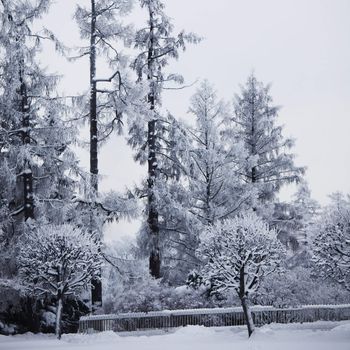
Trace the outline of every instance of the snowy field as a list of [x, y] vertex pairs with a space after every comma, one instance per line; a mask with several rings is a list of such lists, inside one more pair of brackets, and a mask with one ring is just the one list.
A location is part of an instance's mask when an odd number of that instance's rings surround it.
[[198, 349], [203, 350], [236, 350], [324, 350], [350, 350], [350, 321], [336, 322], [328, 322], [320, 321], [315, 323], [295, 324], [286, 325], [278, 324], [267, 325], [257, 329], [251, 338], [247, 340], [247, 332], [245, 327], [236, 327], [206, 328], [202, 326], [190, 326], [167, 333], [162, 333], [158, 331], [152, 331], [122, 335], [111, 332], [106, 332], [90, 335], [73, 334], [63, 335], [62, 340], [58, 342], [53, 335], [37, 335], [29, 334], [14, 336], [0, 336], [0, 350], [53, 350], [57, 349], [72, 350], [82, 349], [87, 350], [176, 350], [190, 349], [194, 350]]

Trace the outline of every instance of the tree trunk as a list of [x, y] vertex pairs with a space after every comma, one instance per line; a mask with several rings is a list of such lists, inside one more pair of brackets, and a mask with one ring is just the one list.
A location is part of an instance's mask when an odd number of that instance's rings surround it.
[[[211, 199], [212, 195], [211, 190], [211, 171], [209, 168], [208, 160], [207, 162], [206, 160], [205, 178], [206, 186], [206, 191], [205, 206], [206, 204], [205, 210], [206, 226], [212, 225], [213, 224], [213, 220], [211, 206]], [[208, 132], [206, 129], [205, 134], [205, 141], [204, 139], [206, 151], [209, 152], [210, 145], [209, 144]], [[208, 120], [207, 111], [205, 112], [206, 120]]]
[[252, 333], [253, 333], [255, 328], [251, 312], [248, 303], [248, 298], [246, 290], [246, 276], [245, 269], [244, 265], [243, 265], [240, 270], [240, 281], [239, 296], [243, 310], [248, 330], [248, 336], [250, 337]]
[[[19, 70], [19, 75], [20, 87], [19, 92], [21, 103], [20, 107], [20, 111], [22, 114], [22, 142], [24, 146], [30, 144], [30, 112], [29, 103], [26, 84], [24, 80], [22, 67]], [[23, 186], [23, 203], [24, 217], [25, 221], [30, 218], [34, 218], [34, 211], [33, 188], [33, 180], [32, 171], [28, 160], [24, 160], [26, 161], [22, 170]], [[9, 12], [8, 17], [9, 22], [13, 23], [13, 17]], [[24, 60], [23, 57], [20, 61], [24, 68]], [[21, 39], [16, 36], [16, 40], [17, 42]]]
[[[30, 218], [34, 218], [34, 212], [33, 189], [33, 180], [32, 171], [28, 160], [26, 159], [22, 173], [23, 183], [23, 196], [24, 216], [25, 220]], [[23, 127], [22, 136], [22, 142], [24, 146], [29, 146], [30, 142], [30, 111], [26, 85], [24, 81], [22, 72], [20, 72], [20, 83], [21, 81], [20, 89], [21, 101], [22, 123], [22, 129]]]
[[[149, 261], [149, 268], [151, 276], [156, 278], [160, 278], [160, 270], [161, 264], [159, 242], [159, 215], [156, 200], [154, 194], [154, 183], [157, 176], [157, 166], [158, 168], [156, 153], [156, 121], [155, 119], [148, 122], [148, 136], [147, 136], [148, 152], [148, 223], [151, 245], [151, 249]], [[154, 39], [153, 14], [151, 9], [149, 7], [150, 38], [150, 46], [148, 52], [148, 75], [147, 77], [149, 84], [148, 102], [152, 113], [155, 109], [155, 84], [153, 74], [153, 69]]]
[[56, 313], [55, 330], [55, 334], [59, 340], [61, 338], [62, 331], [61, 326], [62, 313], [63, 303], [62, 298], [63, 297], [59, 296], [56, 303]]
[[241, 304], [243, 309], [244, 314], [247, 325], [248, 331], [249, 338], [254, 331], [255, 327], [252, 316], [251, 311], [247, 303], [247, 297], [243, 297], [241, 300]]
[[[251, 101], [252, 108], [251, 111], [251, 119], [252, 117], [251, 124], [251, 143], [252, 141], [251, 148], [251, 154], [252, 156], [256, 156], [257, 154], [256, 150], [255, 129], [255, 120], [254, 116], [255, 112], [254, 101], [254, 97]], [[254, 184], [257, 182], [257, 166], [253, 166], [251, 169], [251, 183]], [[252, 209], [255, 213], [257, 210], [257, 209], [254, 205]], [[260, 192], [258, 195], [258, 200], [260, 200]]]
[[[93, 199], [95, 201], [98, 194], [98, 138], [97, 115], [97, 103], [96, 78], [96, 17], [95, 0], [91, 0], [91, 22], [90, 45], [90, 166], [91, 186], [93, 193]], [[102, 305], [102, 284], [100, 279], [93, 279], [92, 281], [91, 300], [93, 309]], [[91, 214], [91, 234], [95, 231], [93, 218]], [[102, 274], [100, 270], [98, 274]], [[96, 239], [100, 239], [98, 236]]]
[[98, 146], [97, 123], [97, 105], [96, 78], [96, 19], [95, 0], [91, 0], [91, 26], [90, 49], [90, 162], [91, 184], [93, 190], [97, 196], [98, 188], [98, 181], [97, 177], [98, 173]]
[[159, 239], [159, 225], [158, 216], [159, 216], [156, 204], [156, 202], [153, 190], [154, 188], [154, 181], [156, 177], [157, 165], [157, 160], [155, 150], [155, 127], [156, 121], [154, 120], [148, 123], [148, 145], [149, 149], [148, 166], [148, 223], [150, 234], [151, 245], [151, 249], [149, 261], [149, 267], [151, 276], [156, 278], [160, 278], [160, 270], [161, 262], [160, 258]]
[[251, 173], [251, 180], [253, 181], [251, 181], [253, 184], [257, 182], [257, 169], [255, 165], [253, 168], [252, 166]]

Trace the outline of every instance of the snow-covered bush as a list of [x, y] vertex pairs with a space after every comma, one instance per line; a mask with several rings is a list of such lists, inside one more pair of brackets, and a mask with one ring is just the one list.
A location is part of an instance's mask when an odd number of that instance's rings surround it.
[[205, 280], [210, 281], [213, 292], [223, 292], [233, 290], [239, 296], [247, 322], [249, 337], [254, 330], [254, 324], [248, 304], [248, 297], [258, 289], [264, 277], [272, 273], [278, 269], [285, 254], [285, 250], [277, 238], [275, 231], [269, 229], [267, 224], [262, 221], [254, 212], [248, 212], [234, 218], [220, 222], [208, 228], [205, 233], [198, 250], [198, 254], [202, 257], [204, 264], [201, 272]]
[[271, 305], [277, 307], [296, 307], [302, 305], [337, 304], [341, 304], [350, 303], [350, 295], [346, 289], [334, 284], [313, 276], [311, 268], [299, 267], [289, 270], [283, 274], [271, 274], [263, 281], [256, 296], [253, 301], [255, 304], [266, 305]]
[[61, 318], [63, 305], [67, 297], [76, 295], [89, 286], [91, 280], [101, 268], [100, 247], [90, 234], [78, 228], [66, 224], [64, 225], [46, 225], [37, 230], [28, 232], [21, 249], [19, 257], [20, 271], [20, 275], [25, 283], [32, 289], [35, 295], [42, 296], [49, 296], [54, 298], [56, 302], [56, 324], [55, 328], [56, 334], [60, 339], [61, 331]]
[[330, 279], [342, 285], [350, 291], [350, 195], [346, 198], [339, 194], [332, 196], [332, 201], [331, 205], [325, 208], [324, 213], [319, 221], [315, 226], [314, 230], [316, 233], [312, 243], [313, 255], [313, 260], [316, 266], [315, 271], [322, 279]]
[[[125, 238], [121, 241], [115, 242], [108, 242], [103, 249], [103, 254], [107, 261], [103, 269], [103, 309], [105, 313], [148, 311], [154, 310], [204, 308], [223, 307], [235, 305], [239, 305], [239, 299], [225, 295], [218, 298], [209, 294], [206, 285], [199, 285], [194, 288], [188, 277], [188, 284], [177, 283], [169, 284], [169, 280], [166, 276], [161, 279], [156, 280], [150, 276], [147, 258], [143, 259], [141, 250], [132, 239]], [[169, 273], [178, 273], [175, 267]], [[182, 280], [186, 280], [187, 275], [183, 275]]]
[[202, 290], [194, 290], [187, 286], [170, 286], [166, 283], [151, 277], [149, 273], [147, 260], [125, 260], [123, 267], [120, 258], [119, 271], [111, 266], [105, 274], [103, 304], [104, 312], [108, 313], [125, 312], [145, 312], [154, 310], [175, 309], [182, 309], [208, 307], [216, 307], [215, 300], [207, 297]]

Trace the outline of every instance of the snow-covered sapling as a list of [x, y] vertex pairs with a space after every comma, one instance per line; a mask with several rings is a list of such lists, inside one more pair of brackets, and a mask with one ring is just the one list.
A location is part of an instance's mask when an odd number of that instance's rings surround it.
[[218, 292], [222, 292], [233, 289], [239, 295], [247, 323], [249, 337], [254, 332], [254, 325], [251, 313], [248, 304], [248, 298], [251, 293], [256, 291], [264, 277], [279, 268], [285, 252], [282, 244], [278, 241], [275, 230], [270, 230], [267, 224], [253, 212], [248, 212], [231, 219], [219, 222], [207, 228], [198, 249], [199, 256], [206, 262], [201, 272], [203, 277], [211, 282], [213, 291]]
[[66, 297], [80, 293], [83, 289], [89, 286], [92, 278], [95, 277], [95, 273], [101, 268], [100, 248], [99, 243], [94, 240], [89, 233], [65, 223], [64, 225], [47, 225], [28, 233], [20, 252], [19, 262], [20, 266], [20, 273], [23, 279], [29, 286], [33, 288], [35, 295], [49, 295], [56, 299], [56, 318], [55, 333], [59, 339], [61, 336], [61, 322], [63, 305]]

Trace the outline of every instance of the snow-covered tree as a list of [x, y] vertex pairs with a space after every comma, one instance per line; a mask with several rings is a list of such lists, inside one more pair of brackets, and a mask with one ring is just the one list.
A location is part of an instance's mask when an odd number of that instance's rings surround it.
[[177, 258], [176, 271], [181, 271], [183, 277], [198, 266], [199, 262], [195, 255], [195, 251], [198, 246], [200, 233], [209, 225], [235, 214], [241, 209], [245, 192], [242, 191], [243, 187], [238, 183], [238, 178], [235, 173], [237, 169], [237, 158], [241, 149], [239, 145], [228, 147], [221, 133], [225, 128], [224, 121], [228, 114], [228, 107], [223, 101], [219, 101], [212, 85], [207, 81], [202, 81], [196, 92], [192, 97], [189, 112], [194, 118], [193, 123], [187, 125], [184, 123], [180, 124], [181, 133], [177, 134], [172, 146], [178, 151], [171, 157], [176, 159], [175, 164], [179, 164], [179, 171], [182, 175], [181, 182], [182, 187], [178, 186], [178, 205], [184, 214], [176, 214], [182, 225], [171, 225], [178, 228], [171, 233], [169, 240], [173, 249], [173, 255]]
[[273, 215], [270, 224], [277, 229], [279, 238], [291, 255], [290, 262], [293, 264], [301, 263], [305, 256], [309, 254], [308, 250], [310, 249], [309, 244], [308, 230], [315, 221], [317, 217], [319, 209], [319, 204], [313, 199], [312, 199], [310, 190], [306, 181], [302, 180], [298, 185], [297, 190], [293, 197], [292, 201], [288, 202], [275, 202]]
[[[20, 170], [21, 174], [16, 174], [22, 179], [23, 183], [22, 209], [25, 219], [33, 218], [34, 214], [33, 191], [33, 178], [30, 160], [31, 157], [27, 154], [32, 143], [31, 134], [31, 127], [33, 123], [31, 112], [31, 106], [28, 94], [35, 91], [28, 91], [28, 85], [31, 84], [35, 89], [39, 75], [37, 75], [30, 80], [34, 66], [32, 57], [37, 48], [37, 43], [32, 40], [32, 47], [28, 42], [32, 34], [29, 26], [32, 22], [34, 18], [40, 17], [47, 9], [50, 1], [42, 1], [36, 6], [29, 2], [26, 5], [24, 2], [12, 3], [4, 0], [2, 3], [3, 11], [1, 11], [2, 22], [0, 43], [1, 45], [1, 55], [2, 61], [1, 68], [2, 74], [1, 85], [1, 141], [2, 155], [7, 152], [6, 157], [11, 150], [11, 146], [17, 146], [16, 155], [20, 160]], [[8, 165], [3, 160], [2, 164]], [[18, 150], [22, 151], [18, 154]]]
[[315, 273], [321, 277], [327, 279], [331, 279], [341, 284], [350, 291], [350, 196], [345, 197], [339, 193], [332, 196], [332, 203], [325, 208], [319, 220], [313, 229], [314, 233], [313, 246], [313, 260], [316, 265]]
[[70, 146], [75, 141], [75, 128], [65, 120], [67, 110], [63, 99], [56, 95], [55, 87], [59, 77], [47, 73], [40, 65], [37, 56], [43, 40], [54, 41], [59, 48], [59, 44], [54, 35], [47, 30], [37, 32], [32, 29], [34, 21], [42, 17], [49, 7], [51, 1], [9, 1], [3, 0], [0, 4], [1, 9], [0, 50], [0, 172], [1, 188], [0, 192], [1, 210], [2, 242], [6, 247], [6, 252], [12, 251], [14, 241], [24, 229], [23, 222], [31, 221], [31, 226], [36, 225], [33, 220], [63, 220], [66, 206], [76, 185], [75, 179], [78, 169], [76, 160]]
[[[120, 128], [121, 117], [123, 112], [123, 107], [126, 89], [124, 84], [122, 68], [125, 68], [125, 58], [122, 54], [118, 45], [118, 41], [128, 42], [131, 34], [130, 27], [124, 24], [120, 19], [131, 11], [132, 1], [128, 0], [100, 0], [102, 1], [91, 0], [89, 8], [78, 5], [75, 14], [75, 18], [79, 26], [82, 39], [88, 40], [89, 44], [85, 47], [81, 48], [78, 56], [70, 59], [75, 59], [88, 56], [90, 64], [90, 79], [89, 102], [86, 106], [86, 113], [81, 114], [89, 117], [90, 135], [90, 164], [91, 182], [93, 190], [98, 193], [98, 143], [106, 139], [114, 129]], [[109, 65], [113, 72], [111, 76], [105, 78], [97, 77], [97, 57], [101, 58], [104, 57]], [[111, 83], [105, 88], [102, 84], [103, 83]]]
[[189, 164], [186, 164], [190, 195], [192, 199], [191, 204], [191, 212], [205, 225], [214, 224], [217, 220], [224, 219], [238, 211], [243, 200], [240, 197], [240, 185], [236, 176], [237, 164], [240, 148], [240, 144], [230, 145], [229, 151], [227, 145], [223, 140], [222, 133], [225, 127], [223, 122], [229, 113], [227, 107], [222, 101], [218, 101], [215, 90], [208, 81], [204, 81], [200, 86], [192, 97], [189, 112], [194, 115], [195, 119], [194, 126], [189, 126], [187, 130], [190, 139], [189, 160]]
[[160, 112], [161, 94], [164, 83], [169, 81], [182, 82], [183, 78], [176, 74], [165, 74], [164, 69], [168, 64], [171, 58], [177, 59], [180, 51], [185, 49], [186, 42], [197, 42], [198, 38], [192, 34], [181, 32], [177, 35], [172, 35], [173, 26], [164, 11], [164, 4], [159, 0], [140, 0], [141, 7], [147, 11], [147, 25], [142, 29], [137, 31], [135, 38], [135, 48], [140, 52], [134, 61], [133, 67], [137, 74], [139, 83], [146, 78], [146, 107], [143, 114], [136, 117], [130, 124], [130, 136], [129, 143], [138, 150], [137, 158], [143, 163], [147, 162], [148, 168], [147, 185], [147, 226], [144, 226], [147, 231], [150, 250], [150, 274], [158, 279], [161, 275], [160, 228], [160, 205], [155, 191], [164, 179], [160, 179], [160, 175], [163, 171], [160, 158], [163, 150], [160, 132], [164, 126]]
[[234, 218], [225, 220], [208, 227], [198, 249], [198, 254], [202, 257], [204, 264], [201, 274], [210, 284], [213, 292], [223, 292], [228, 290], [234, 290], [240, 298], [247, 324], [249, 337], [254, 330], [254, 324], [249, 307], [248, 300], [250, 294], [255, 292], [259, 287], [264, 277], [270, 274], [280, 267], [285, 251], [274, 230], [270, 230], [267, 224], [253, 212], [248, 212], [239, 215]]
[[[157, 149], [156, 154], [158, 163], [157, 170], [157, 176], [154, 181], [154, 186], [152, 191], [157, 203], [158, 221], [159, 232], [158, 247], [161, 253], [162, 271], [162, 277], [174, 283], [184, 282], [184, 279], [188, 272], [188, 264], [195, 258], [193, 248], [195, 245], [192, 241], [193, 235], [189, 233], [189, 228], [195, 225], [194, 218], [188, 211], [190, 204], [190, 200], [189, 193], [184, 184], [185, 180], [184, 175], [186, 171], [181, 161], [189, 149], [183, 125], [170, 115], [157, 119]], [[153, 248], [153, 242], [150, 238], [148, 222], [145, 220], [140, 232], [138, 239], [139, 245], [144, 253], [149, 256]], [[148, 191], [148, 183], [144, 182], [142, 187], [138, 191], [140, 197], [147, 199]], [[146, 205], [146, 215], [148, 215], [147, 207]]]
[[[130, 41], [131, 29], [120, 20], [132, 10], [132, 0], [90, 0], [90, 6], [86, 7], [78, 5], [75, 14], [75, 18], [79, 26], [81, 37], [89, 41], [88, 45], [81, 48], [79, 54], [75, 59], [85, 56], [89, 56], [90, 77], [89, 102], [83, 105], [83, 117], [88, 117], [90, 130], [89, 140], [90, 154], [90, 177], [89, 186], [85, 190], [85, 203], [89, 205], [91, 211], [89, 224], [91, 233], [98, 232], [102, 235], [102, 226], [94, 219], [97, 215], [93, 212], [101, 208], [98, 190], [98, 146], [109, 137], [114, 130], [121, 131], [121, 120], [127, 106], [129, 88], [125, 72], [127, 59], [122, 54], [119, 41], [126, 43]], [[104, 58], [112, 71], [111, 76], [105, 78], [97, 77], [97, 59]], [[99, 279], [93, 282], [92, 297], [92, 303], [96, 306], [102, 304], [102, 286]], [[115, 208], [118, 214], [121, 208]]]
[[57, 337], [61, 338], [61, 323], [62, 309], [65, 301], [68, 296], [77, 295], [90, 285], [91, 280], [95, 274], [101, 267], [100, 248], [99, 243], [94, 240], [89, 233], [79, 228], [65, 224], [63, 225], [46, 225], [36, 230], [29, 232], [22, 244], [19, 256], [20, 275], [22, 278], [34, 292], [38, 296], [49, 296], [54, 298], [56, 302], [56, 325], [55, 329]]
[[282, 126], [277, 125], [277, 121], [279, 108], [272, 105], [272, 99], [269, 93], [269, 86], [265, 86], [256, 79], [254, 75], [250, 75], [245, 85], [241, 89], [241, 93], [234, 98], [234, 114], [230, 121], [232, 126], [231, 131], [231, 137], [239, 139], [243, 142], [246, 155], [245, 159], [242, 164], [242, 169], [240, 174], [242, 181], [248, 184], [255, 190], [256, 196], [256, 200], [250, 204], [255, 211], [265, 207], [270, 202], [274, 200], [280, 188], [285, 184], [298, 182], [304, 171], [302, 167], [296, 167], [294, 163], [294, 156], [290, 151], [294, 143], [292, 139], [283, 137], [282, 132]]

